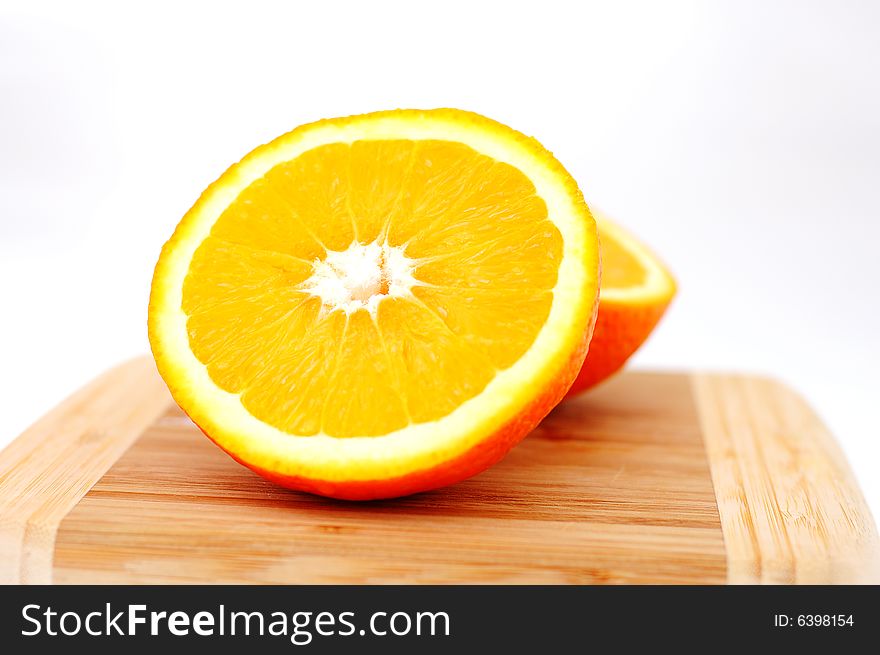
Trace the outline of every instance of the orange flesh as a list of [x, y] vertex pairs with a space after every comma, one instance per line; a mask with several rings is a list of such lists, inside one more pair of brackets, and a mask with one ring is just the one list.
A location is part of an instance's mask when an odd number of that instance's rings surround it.
[[603, 232], [600, 236], [602, 255], [602, 286], [606, 288], [618, 289], [641, 286], [645, 281], [646, 272], [641, 262], [629, 251], [610, 235]]
[[[498, 371], [511, 366], [529, 348], [549, 315], [563, 240], [531, 182], [517, 169], [489, 158], [460, 143], [442, 141], [372, 140], [321, 146], [274, 168], [246, 189], [223, 213], [194, 255], [182, 292], [191, 349], [220, 388], [240, 396], [244, 407], [258, 419], [293, 435], [373, 436], [441, 418], [481, 392]], [[375, 243], [398, 248], [412, 261], [412, 293], [389, 296], [389, 281], [384, 277], [372, 292], [381, 296], [373, 311], [362, 307], [348, 312], [332, 307], [308, 291], [306, 283], [329, 252], [343, 252], [353, 243]]]

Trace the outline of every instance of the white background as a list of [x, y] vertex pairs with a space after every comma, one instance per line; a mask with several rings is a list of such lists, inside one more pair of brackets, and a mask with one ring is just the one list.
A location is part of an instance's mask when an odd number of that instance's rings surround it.
[[250, 149], [306, 121], [385, 108], [454, 106], [479, 111], [540, 139], [577, 178], [587, 199], [639, 234], [666, 260], [680, 281], [680, 294], [660, 328], [634, 361], [635, 366], [753, 370], [779, 377], [805, 394], [832, 428], [849, 456], [876, 516], [880, 514], [877, 348], [880, 223], [880, 5], [866, 2], [595, 3], [371, 2], [207, 3], [0, 3], [0, 447], [83, 382], [120, 360], [147, 351], [146, 314], [149, 281], [160, 246], [203, 188]]

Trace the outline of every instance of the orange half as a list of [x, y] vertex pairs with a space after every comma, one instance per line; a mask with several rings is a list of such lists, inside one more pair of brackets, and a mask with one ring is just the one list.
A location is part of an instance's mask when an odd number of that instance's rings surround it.
[[659, 322], [676, 292], [676, 281], [659, 259], [628, 232], [594, 210], [599, 230], [602, 256], [602, 282], [598, 315], [587, 357], [567, 396], [571, 397], [596, 385], [617, 372], [645, 341]]
[[281, 485], [334, 497], [361, 499], [397, 496], [449, 484], [475, 474], [500, 459], [561, 399], [583, 362], [597, 307], [599, 258], [596, 226], [574, 181], [552, 155], [532, 139], [487, 118], [457, 110], [400, 110], [323, 121], [300, 127], [253, 151], [206, 190], [163, 249], [154, 273], [149, 312], [149, 336], [157, 366], [177, 402], [212, 440], [238, 461]]

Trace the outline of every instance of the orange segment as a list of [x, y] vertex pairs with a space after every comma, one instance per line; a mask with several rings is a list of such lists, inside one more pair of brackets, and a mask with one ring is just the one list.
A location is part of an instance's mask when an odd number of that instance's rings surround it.
[[[311, 265], [290, 256], [262, 251], [255, 251], [210, 237], [197, 250], [184, 285], [183, 309], [187, 314], [187, 332], [195, 355], [208, 369], [219, 386], [232, 393], [240, 392], [273, 356], [281, 341], [290, 336], [289, 332], [298, 315], [309, 306], [316, 310], [316, 303], [309, 301], [309, 295], [296, 290], [296, 285], [310, 273]], [[302, 330], [293, 329], [294, 336]]]
[[320, 316], [320, 303], [311, 300], [297, 316], [294, 324], [299, 329], [285, 339], [282, 348], [275, 352], [267, 364], [243, 391], [240, 402], [254, 417], [287, 433], [313, 436], [321, 431], [323, 415], [328, 389], [333, 382], [337, 369], [346, 326], [346, 316], [338, 311]]
[[644, 246], [622, 228], [597, 213], [602, 255], [602, 284], [598, 314], [587, 358], [566, 397], [571, 397], [603, 381], [623, 367], [626, 362], [646, 340], [664, 314], [676, 291], [675, 281], [663, 264]]
[[[527, 351], [541, 325], [546, 321], [552, 302], [552, 293], [548, 291], [524, 293], [520, 290], [456, 288], [448, 287], [417, 287], [413, 291], [414, 295], [435, 312], [452, 331], [478, 353], [484, 353], [497, 369], [508, 368]], [[505, 339], [499, 340], [498, 335], [504, 333]]]
[[336, 375], [326, 396], [322, 422], [322, 432], [339, 437], [370, 436], [385, 434], [405, 427], [410, 421], [399, 379], [398, 363], [393, 360], [387, 351], [373, 317], [365, 309], [359, 309], [349, 316], [344, 338], [341, 344], [336, 365]]
[[396, 246], [405, 244], [421, 233], [428, 232], [435, 222], [442, 222], [451, 212], [464, 205], [470, 193], [479, 186], [486, 173], [493, 165], [493, 159], [480, 154], [465, 144], [452, 141], [420, 140], [414, 147], [413, 158], [407, 177], [406, 183], [389, 218], [387, 237], [389, 243]]
[[384, 239], [386, 231], [393, 219], [393, 215], [400, 205], [402, 195], [411, 190], [412, 184], [410, 179], [415, 158], [419, 150], [415, 142], [406, 140], [358, 141], [352, 144], [349, 170], [350, 184], [348, 205], [355, 224], [357, 239], [362, 244]]
[[450, 413], [463, 402], [477, 395], [495, 375], [495, 369], [486, 357], [452, 332], [441, 319], [427, 308], [408, 300], [394, 298], [385, 301], [379, 305], [377, 318], [392, 366], [400, 382], [411, 420], [415, 422], [433, 421]]
[[602, 271], [602, 287], [606, 289], [635, 289], [644, 285], [648, 273], [636, 254], [628, 249], [624, 242], [615, 238], [613, 228], [607, 227], [608, 223], [603, 221], [600, 225], [600, 240], [603, 266]]
[[319, 147], [304, 153], [294, 160], [279, 164], [266, 173], [264, 177], [275, 197], [280, 198], [299, 221], [286, 220], [283, 213], [275, 214], [276, 221], [296, 227], [300, 225], [326, 249], [343, 250], [355, 239], [354, 222], [348, 203], [350, 181], [351, 149], [348, 144], [335, 143]]
[[475, 473], [499, 458], [559, 400], [582, 360], [595, 309], [598, 286], [598, 250], [595, 225], [573, 182], [546, 150], [508, 128], [464, 111], [388, 112], [307, 125], [253, 152], [210, 187], [180, 225], [156, 265], [150, 311], [150, 338], [159, 369], [177, 401], [214, 441], [249, 467], [288, 486], [343, 497], [382, 497], [440, 486]]
[[291, 255], [309, 261], [324, 254], [325, 247], [316, 235], [301, 219], [299, 215], [274, 188], [266, 178], [257, 180], [242, 191], [235, 201], [228, 206], [211, 229], [211, 234], [220, 239], [254, 249]]
[[497, 289], [519, 290], [521, 294], [554, 288], [561, 254], [561, 238], [549, 222], [533, 221], [530, 225], [512, 229], [510, 236], [500, 237], [489, 236], [485, 241], [476, 241], [449, 255], [427, 258], [415, 271], [416, 278], [428, 285], [447, 286], [456, 288]]

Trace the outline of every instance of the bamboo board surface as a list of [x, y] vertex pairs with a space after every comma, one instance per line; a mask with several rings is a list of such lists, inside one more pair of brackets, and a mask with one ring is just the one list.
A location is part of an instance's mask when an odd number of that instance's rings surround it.
[[210, 443], [172, 402], [149, 358], [138, 358], [106, 373], [44, 417], [0, 454], [0, 582], [115, 583], [797, 583], [880, 582], [877, 528], [837, 444], [802, 399], [779, 383], [749, 376], [681, 373], [625, 373], [584, 396], [561, 405], [502, 462], [481, 475], [451, 487], [398, 500], [357, 503], [330, 500], [281, 489], [241, 467]]

